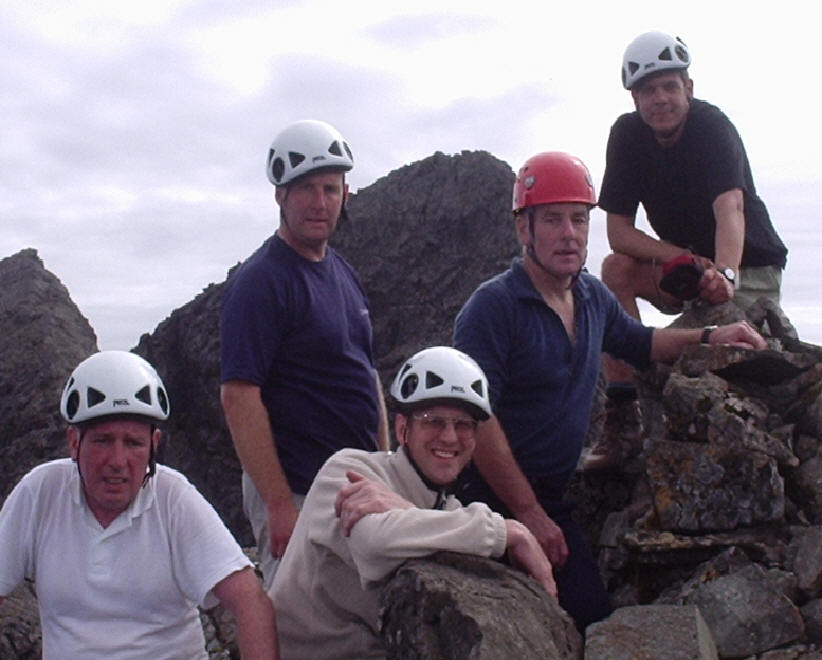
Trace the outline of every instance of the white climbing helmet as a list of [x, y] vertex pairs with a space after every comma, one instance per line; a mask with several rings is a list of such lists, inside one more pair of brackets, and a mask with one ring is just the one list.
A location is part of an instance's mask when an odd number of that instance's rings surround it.
[[403, 409], [426, 403], [430, 404], [455, 402], [467, 405], [476, 419], [487, 420], [492, 414], [489, 400], [487, 379], [480, 367], [470, 356], [453, 348], [444, 346], [435, 346], [420, 351], [407, 360], [397, 374], [391, 386], [390, 393], [395, 402]]
[[267, 177], [273, 185], [284, 185], [296, 178], [314, 170], [329, 168], [336, 168], [343, 172], [351, 170], [353, 166], [353, 155], [347, 143], [338, 130], [326, 122], [314, 120], [300, 120], [283, 129], [274, 139], [268, 152], [267, 165]]
[[169, 400], [163, 383], [156, 371], [145, 359], [131, 352], [110, 350], [96, 353], [87, 358], [76, 367], [66, 383], [61, 396], [60, 411], [66, 421], [73, 424], [84, 422], [101, 417], [116, 415], [136, 415], [159, 421], [167, 420], [169, 413]]
[[641, 79], [649, 74], [665, 70], [678, 70], [687, 69], [691, 62], [690, 54], [686, 45], [680, 38], [660, 31], [649, 31], [638, 36], [628, 45], [623, 56], [622, 73], [622, 82], [625, 89], [630, 90]]

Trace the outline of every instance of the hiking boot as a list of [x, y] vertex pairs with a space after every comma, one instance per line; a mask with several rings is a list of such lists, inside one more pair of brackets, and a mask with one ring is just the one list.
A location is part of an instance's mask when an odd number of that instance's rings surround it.
[[636, 399], [627, 399], [617, 402], [609, 398], [605, 404], [605, 420], [601, 436], [584, 454], [579, 468], [581, 472], [612, 471], [619, 470], [627, 460], [639, 454], [642, 448], [642, 424], [639, 403]]

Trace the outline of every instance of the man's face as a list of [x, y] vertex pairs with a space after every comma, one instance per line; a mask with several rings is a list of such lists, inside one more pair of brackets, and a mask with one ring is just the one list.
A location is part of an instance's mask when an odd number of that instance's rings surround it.
[[324, 256], [326, 245], [335, 228], [349, 188], [344, 182], [344, 174], [337, 172], [323, 172], [304, 176], [287, 186], [277, 187], [275, 195], [283, 216], [278, 233], [291, 247], [304, 256]]
[[77, 462], [83, 481], [83, 487], [86, 501], [98, 521], [105, 527], [127, 508], [139, 492], [148, 467], [151, 443], [159, 440], [160, 431], [156, 430], [153, 435], [149, 423], [140, 420], [121, 420], [103, 421], [85, 429], [81, 440], [79, 427], [69, 427], [68, 435], [71, 457]]
[[535, 254], [543, 269], [551, 275], [559, 279], [575, 276], [584, 265], [587, 255], [587, 247], [589, 220], [589, 208], [586, 204], [574, 202], [565, 202], [539, 205], [533, 208], [533, 236], [531, 232], [531, 224], [528, 210], [518, 215], [516, 220], [518, 236], [522, 245], [527, 246], [533, 244]]
[[686, 84], [679, 71], [664, 71], [659, 73], [650, 75], [635, 85], [631, 92], [638, 112], [643, 120], [652, 130], [657, 138], [662, 141], [675, 141], [680, 135], [686, 119], [692, 94], [692, 82], [689, 78]]
[[455, 480], [471, 458], [475, 447], [475, 434], [477, 423], [469, 413], [457, 406], [438, 405], [420, 410], [408, 416], [398, 415], [395, 424], [398, 442], [405, 445], [418, 468], [434, 483], [440, 485], [447, 485]]

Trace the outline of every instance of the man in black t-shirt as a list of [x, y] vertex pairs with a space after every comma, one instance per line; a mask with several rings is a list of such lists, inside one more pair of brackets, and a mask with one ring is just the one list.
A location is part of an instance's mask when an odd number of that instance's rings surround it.
[[[765, 205], [757, 195], [743, 142], [734, 126], [717, 107], [693, 98], [693, 83], [687, 72], [691, 57], [685, 44], [677, 37], [655, 31], [642, 34], [626, 48], [622, 70], [623, 86], [631, 92], [636, 110], [618, 118], [610, 132], [599, 206], [606, 211], [609, 243], [613, 251], [602, 263], [602, 279], [630, 315], [640, 318], [636, 298], [646, 299], [665, 313], [681, 312], [684, 299], [697, 298], [705, 304], [717, 304], [732, 300], [744, 310], [763, 295], [778, 303], [787, 250], [772, 225]], [[625, 454], [638, 449], [638, 422], [634, 416], [636, 394], [631, 367], [606, 357], [605, 368], [611, 411], [617, 403], [627, 415], [609, 415], [603, 446], [594, 448], [583, 462], [583, 469], [600, 469], [618, 466]], [[632, 428], [636, 437], [624, 448], [609, 440], [609, 428], [620, 429], [625, 440], [625, 426]], [[658, 239], [635, 228], [636, 213], [640, 202]], [[678, 273], [686, 275], [670, 288], [662, 277], [679, 263]]]

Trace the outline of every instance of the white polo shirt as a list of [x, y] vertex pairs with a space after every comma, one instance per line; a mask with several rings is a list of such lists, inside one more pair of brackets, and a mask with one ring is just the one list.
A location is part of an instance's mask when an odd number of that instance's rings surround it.
[[59, 459], [36, 467], [23, 478], [7, 498], [0, 513], [0, 595], [8, 595], [25, 577], [35, 581], [40, 610], [44, 658], [116, 658], [120, 659], [207, 658], [197, 606], [210, 607], [218, 602], [211, 589], [230, 574], [251, 564], [213, 508], [180, 473], [162, 465], [127, 509], [105, 529], [98, 523], [85, 502], [76, 465], [69, 459]]

